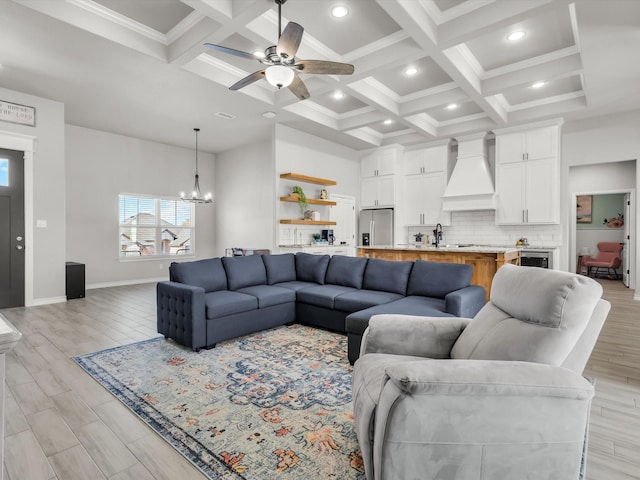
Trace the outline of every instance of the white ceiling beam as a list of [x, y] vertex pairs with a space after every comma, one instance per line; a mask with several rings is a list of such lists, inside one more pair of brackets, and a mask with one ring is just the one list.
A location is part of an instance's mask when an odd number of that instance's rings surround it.
[[14, 0], [16, 3], [114, 42], [165, 62], [167, 58], [167, 47], [165, 38], [163, 34], [108, 9], [97, 3], [90, 0], [71, 0], [60, 2], [33, 0]]
[[454, 49], [450, 49], [446, 52], [441, 51], [437, 44], [437, 38], [434, 38], [433, 26], [434, 22], [428, 15], [420, 3], [412, 0], [399, 0], [392, 3], [382, 0], [376, 0], [379, 4], [416, 42], [460, 87], [469, 97], [497, 123], [506, 123], [506, 112], [498, 106], [486, 100], [481, 92], [481, 83], [479, 78], [468, 61], [464, 58], [462, 54]]
[[380, 122], [387, 118], [387, 115], [377, 110], [373, 110], [365, 113], [338, 120], [338, 128], [345, 131], [373, 124], [373, 123]]
[[466, 42], [481, 35], [526, 19], [540, 11], [555, 7], [556, 0], [521, 0], [499, 1], [490, 3], [464, 15], [455, 18], [438, 26], [438, 44], [443, 49]]
[[510, 123], [522, 123], [542, 120], [543, 119], [556, 117], [587, 108], [587, 100], [583, 92], [577, 92], [574, 94], [568, 94], [551, 98], [543, 102], [539, 102], [535, 105], [529, 106], [523, 104], [515, 107], [509, 114], [509, 119]]
[[460, 103], [470, 100], [464, 91], [454, 85], [453, 88], [441, 89], [437, 87], [426, 92], [425, 95], [419, 98], [413, 98], [409, 101], [401, 101], [400, 108], [400, 115], [405, 116], [420, 113], [430, 109], [447, 105], [451, 103]]
[[510, 65], [508, 69], [488, 71], [482, 81], [482, 90], [484, 95], [494, 95], [509, 88], [531, 84], [533, 80], [548, 80], [556, 78], [562, 78], [581, 73], [583, 69], [581, 56], [576, 47], [571, 47], [562, 51], [547, 55]]

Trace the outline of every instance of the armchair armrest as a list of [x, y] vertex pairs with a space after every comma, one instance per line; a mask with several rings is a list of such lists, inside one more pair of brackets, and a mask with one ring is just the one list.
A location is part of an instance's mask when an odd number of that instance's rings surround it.
[[412, 478], [413, 472], [424, 472], [425, 477], [435, 477], [444, 464], [456, 465], [456, 474], [475, 479], [480, 471], [488, 478], [520, 478], [525, 471], [534, 471], [539, 478], [579, 478], [593, 390], [592, 385], [577, 373], [561, 367], [523, 362], [465, 360], [419, 360], [388, 366], [376, 411], [373, 438], [373, 470], [377, 478]]
[[486, 303], [486, 293], [484, 287], [473, 285], [449, 293], [445, 297], [445, 311], [450, 314], [460, 317], [473, 318]]
[[203, 288], [170, 281], [165, 281], [157, 283], [157, 329], [159, 333], [197, 351], [202, 347], [206, 346], [206, 335], [205, 292]]
[[373, 315], [364, 333], [361, 346], [360, 356], [369, 353], [383, 353], [416, 356], [430, 358], [449, 358], [454, 343], [471, 319], [454, 317], [428, 317], [393, 314]]

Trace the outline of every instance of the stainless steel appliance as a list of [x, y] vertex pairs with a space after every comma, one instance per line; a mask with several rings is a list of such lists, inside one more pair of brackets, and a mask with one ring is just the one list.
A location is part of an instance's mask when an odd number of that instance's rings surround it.
[[527, 250], [523, 250], [521, 253], [520, 262], [522, 266], [531, 266], [543, 268], [552, 268], [550, 252], [542, 250], [540, 251]]
[[360, 211], [358, 227], [359, 229], [359, 237], [364, 245], [367, 237], [364, 235], [368, 235], [368, 245], [375, 246], [392, 246], [394, 243], [393, 233], [394, 227], [394, 210], [391, 208], [386, 208], [382, 209], [365, 209]]

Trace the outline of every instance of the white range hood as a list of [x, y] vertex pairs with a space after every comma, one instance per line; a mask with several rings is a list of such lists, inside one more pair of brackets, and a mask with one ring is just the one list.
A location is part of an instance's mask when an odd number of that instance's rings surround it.
[[493, 179], [487, 160], [487, 151], [485, 139], [486, 133], [458, 138], [458, 158], [442, 198], [442, 210], [449, 211], [496, 210], [496, 197]]

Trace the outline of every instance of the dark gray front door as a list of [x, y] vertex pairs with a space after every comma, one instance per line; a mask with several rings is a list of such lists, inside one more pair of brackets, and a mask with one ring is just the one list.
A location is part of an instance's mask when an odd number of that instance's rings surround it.
[[0, 308], [24, 306], [25, 263], [24, 246], [24, 153], [19, 151], [0, 149]]

